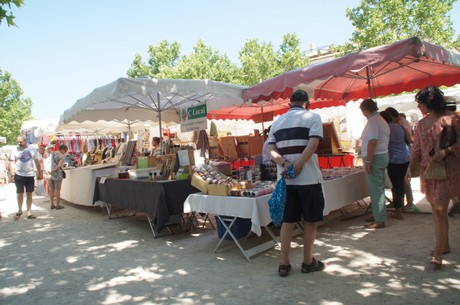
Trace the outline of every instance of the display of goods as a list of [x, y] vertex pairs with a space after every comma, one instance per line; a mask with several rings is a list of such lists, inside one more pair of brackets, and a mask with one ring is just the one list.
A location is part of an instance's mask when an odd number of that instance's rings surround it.
[[253, 188], [241, 190], [241, 196], [246, 197], [259, 197], [264, 195], [271, 194], [274, 190], [275, 186], [273, 183], [269, 182], [260, 182], [255, 184]]
[[192, 165], [192, 170], [197, 174], [208, 184], [212, 184], [225, 185], [230, 189], [235, 186], [238, 187], [238, 181], [229, 177], [228, 177], [217, 171], [213, 169], [213, 167], [209, 165], [203, 165], [199, 167], [193, 166]]
[[354, 174], [365, 171], [363, 170], [365, 169], [361, 166], [357, 166], [353, 167], [340, 167], [328, 169], [324, 169], [322, 170], [323, 180], [331, 180], [338, 179]]
[[226, 195], [234, 196], [257, 197], [272, 193], [276, 184], [270, 181], [239, 181], [231, 177], [228, 177], [217, 171], [210, 165], [203, 165], [199, 167], [193, 165], [192, 168], [194, 172], [192, 179], [192, 185], [199, 189], [204, 193], [209, 195], [228, 196]]

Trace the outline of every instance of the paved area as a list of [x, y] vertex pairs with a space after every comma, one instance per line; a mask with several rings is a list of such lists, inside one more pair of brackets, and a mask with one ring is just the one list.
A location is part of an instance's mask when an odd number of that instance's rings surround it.
[[[432, 216], [427, 213], [405, 213], [404, 220], [389, 219], [387, 228], [378, 230], [364, 230], [363, 215], [344, 221], [330, 216], [330, 224], [320, 227], [314, 255], [327, 264], [325, 271], [304, 275], [300, 271], [302, 247], [296, 237], [292, 257], [293, 270], [287, 278], [277, 276], [279, 249], [275, 248], [255, 256], [249, 263], [229, 240], [218, 253], [212, 252], [218, 241], [216, 232], [210, 227], [189, 232], [179, 232], [154, 239], [145, 218], [140, 215], [107, 220], [99, 208], [79, 206], [64, 202], [65, 210], [50, 210], [43, 197], [34, 197], [33, 213], [39, 218], [32, 220], [23, 217], [18, 221], [12, 221], [16, 209], [14, 185], [9, 185], [0, 199], [0, 210], [3, 217], [0, 221], [0, 304], [172, 304], [355, 304], [460, 304], [460, 215], [450, 218], [450, 226], [452, 253], [445, 256], [444, 266], [436, 271], [429, 263], [429, 253], [434, 244]], [[424, 207], [423, 195], [417, 193], [419, 206]], [[364, 212], [355, 207], [350, 209], [351, 214]], [[255, 236], [247, 242], [255, 242]]]

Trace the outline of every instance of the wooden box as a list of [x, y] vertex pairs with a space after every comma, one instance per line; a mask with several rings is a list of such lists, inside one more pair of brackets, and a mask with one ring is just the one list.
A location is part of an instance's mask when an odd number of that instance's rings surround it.
[[208, 184], [207, 188], [208, 190], [208, 195], [221, 196], [228, 196], [229, 194], [229, 189], [226, 185], [222, 184]]
[[161, 160], [161, 171], [163, 174], [164, 179], [168, 180], [172, 180], [173, 176], [174, 168], [175, 168], [176, 156], [175, 154], [168, 154], [170, 155], [165, 155], [159, 156]]
[[155, 156], [147, 156], [148, 160], [148, 165], [149, 169], [151, 167], [156, 167], [157, 165], [157, 161]]
[[237, 149], [237, 144], [236, 140], [234, 136], [229, 136], [225, 137], [221, 137], [221, 144], [224, 156], [229, 158], [232, 159], [236, 159], [239, 157]]
[[336, 131], [333, 123], [323, 123], [323, 140], [319, 143], [317, 151], [318, 156], [319, 155], [325, 155], [338, 154], [339, 152], [340, 145]]
[[249, 136], [236, 136], [235, 138], [237, 142], [237, 147], [238, 157], [240, 158], [249, 157], [249, 147], [248, 142]]
[[198, 189], [204, 194], [206, 194], [216, 196], [228, 196], [230, 192], [230, 190], [228, 186], [223, 184], [209, 184], [204, 180], [201, 177], [201, 176], [196, 173], [194, 173], [191, 180], [191, 185]]
[[153, 156], [147, 156], [145, 157], [138, 157], [137, 160], [136, 164], [136, 168], [148, 168], [155, 167], [157, 166], [157, 162], [155, 157]]
[[248, 139], [248, 153], [250, 157], [253, 157], [257, 155], [261, 155], [264, 142], [264, 137], [256, 135], [257, 136], [249, 136]]
[[209, 158], [212, 159], [216, 159], [223, 158], [224, 156], [223, 149], [222, 151], [221, 141], [219, 138], [215, 137], [210, 137], [209, 140]]
[[195, 173], [194, 173], [191, 180], [191, 185], [198, 189], [199, 190], [204, 194], [208, 194], [208, 185], [206, 181], [201, 178], [201, 176]]

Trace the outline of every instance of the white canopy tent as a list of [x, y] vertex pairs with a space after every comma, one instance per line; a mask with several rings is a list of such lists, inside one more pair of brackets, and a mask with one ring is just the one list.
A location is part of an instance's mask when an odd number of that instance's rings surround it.
[[105, 120], [93, 121], [88, 121], [88, 120], [81, 122], [72, 121], [66, 124], [60, 120], [56, 128], [56, 133], [68, 134], [69, 132], [75, 133], [79, 133], [83, 135], [96, 135], [114, 133], [137, 131], [147, 129], [154, 125], [158, 125], [152, 121], [141, 121], [137, 120], [135, 121], [121, 120], [103, 121]]
[[24, 121], [21, 126], [21, 132], [25, 133], [27, 131], [33, 131], [35, 137], [38, 137], [46, 135], [51, 135], [55, 133], [55, 130], [58, 123], [58, 118], [50, 118], [52, 119], [34, 120]]
[[64, 124], [72, 122], [125, 120], [132, 121], [149, 121], [158, 122], [160, 131], [162, 122], [180, 122], [180, 109], [206, 104], [207, 109], [217, 109], [243, 103], [242, 94], [245, 86], [230, 84], [208, 80], [176, 79], [119, 78], [115, 81], [95, 89], [89, 94], [79, 100], [60, 117]]

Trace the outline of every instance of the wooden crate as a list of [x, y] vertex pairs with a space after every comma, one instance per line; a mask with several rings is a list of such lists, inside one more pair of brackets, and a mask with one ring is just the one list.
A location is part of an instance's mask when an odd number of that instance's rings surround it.
[[223, 152], [224, 157], [227, 157], [231, 159], [236, 159], [240, 156], [238, 156], [237, 145], [236, 140], [234, 136], [228, 136], [226, 137], [221, 137], [221, 144]]
[[151, 167], [156, 167], [157, 165], [157, 161], [155, 156], [147, 156], [148, 160], [148, 165], [149, 169]]
[[208, 192], [208, 195], [219, 196], [228, 196], [229, 194], [229, 189], [226, 185], [220, 184], [208, 184], [207, 188]]
[[161, 172], [163, 173], [163, 177], [168, 180], [172, 180], [173, 178], [173, 174], [175, 166], [176, 159], [176, 155], [174, 154], [168, 154], [170, 155], [165, 155], [159, 156], [161, 160]]
[[219, 159], [224, 157], [224, 155], [220, 139], [216, 137], [210, 137], [209, 140], [209, 150], [210, 154], [209, 158], [212, 159]]
[[240, 158], [249, 157], [249, 147], [248, 142], [249, 136], [236, 136], [235, 138], [237, 142], [237, 147], [238, 157]]
[[264, 142], [264, 137], [256, 135], [257, 136], [249, 136], [248, 139], [248, 153], [250, 157], [253, 157], [257, 155], [261, 155]]
[[338, 154], [339, 152], [340, 144], [338, 138], [337, 133], [333, 124], [334, 123], [323, 123], [323, 140], [319, 143], [317, 151], [318, 155], [323, 155]]
[[201, 176], [195, 173], [194, 173], [191, 180], [191, 185], [198, 189], [199, 190], [204, 194], [208, 194], [208, 185], [206, 181], [201, 178]]

